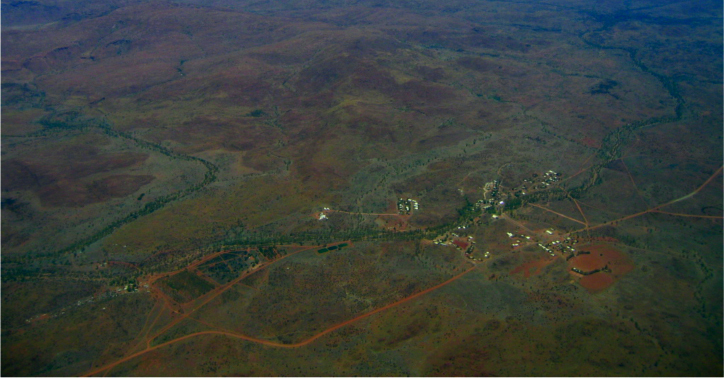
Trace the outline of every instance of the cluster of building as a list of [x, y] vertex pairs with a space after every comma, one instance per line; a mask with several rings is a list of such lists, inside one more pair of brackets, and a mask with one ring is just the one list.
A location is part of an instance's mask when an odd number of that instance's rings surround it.
[[459, 236], [455, 233], [446, 233], [444, 234], [439, 236], [433, 240], [433, 244], [439, 245], [446, 246], [451, 244], [452, 239]]
[[[435, 238], [432, 242], [436, 245], [440, 245], [445, 246], [452, 245], [458, 250], [464, 253], [465, 257], [471, 260], [480, 261], [484, 259], [472, 256], [475, 251], [475, 245], [476, 243], [473, 236], [462, 236], [454, 232], [449, 232]], [[490, 258], [491, 255], [489, 251], [484, 252], [484, 258]], [[459, 226], [457, 230], [463, 230], [467, 229], [467, 226]]]
[[[502, 208], [508, 198], [526, 196], [529, 184], [532, 190], [544, 189], [561, 180], [561, 174], [551, 170], [549, 170], [541, 175], [534, 173], [531, 178], [523, 179], [523, 184], [518, 187], [501, 192], [500, 180], [495, 180], [485, 183], [483, 190], [483, 198], [477, 201], [476, 206], [481, 209]], [[578, 241], [569, 237], [561, 240], [555, 240], [550, 242], [540, 241], [535, 237], [523, 234], [515, 234], [507, 231], [507, 235], [511, 240], [511, 247], [515, 249], [524, 245], [531, 245], [535, 243], [546, 252], [552, 256], [559, 252], [563, 255], [568, 253], [575, 254], [577, 250], [573, 247]], [[457, 249], [462, 250], [469, 259], [482, 260], [471, 255], [474, 249], [472, 237], [463, 238], [454, 233], [449, 233], [436, 238], [433, 242], [437, 245], [455, 245]], [[401, 214], [411, 210], [407, 204], [409, 200], [400, 199], [397, 204]], [[549, 240], [558, 236], [554, 229], [549, 229], [544, 232], [551, 237], [543, 237]], [[485, 259], [492, 257], [490, 251], [486, 251], [483, 255]], [[494, 219], [501, 217], [493, 212], [491, 216]], [[479, 224], [474, 219], [472, 224]], [[465, 229], [462, 225], [459, 229]]]
[[483, 188], [483, 198], [477, 202], [478, 207], [486, 209], [495, 204], [495, 203], [498, 198], [498, 194], [500, 190], [500, 181], [496, 180], [492, 180], [494, 181], [486, 182]]
[[[544, 189], [548, 187], [552, 184], [560, 180], [561, 174], [550, 170], [543, 174], [541, 181], [536, 183], [533, 189]], [[534, 174], [534, 178], [538, 176]]]
[[[560, 240], [556, 240], [549, 242], [541, 242], [527, 235], [521, 234], [515, 234], [511, 232], [506, 232], [507, 236], [512, 239], [511, 247], [516, 248], [527, 242], [535, 242], [539, 247], [552, 256], [556, 256], [556, 252], [563, 254], [569, 253], [573, 254], [577, 251], [573, 246], [578, 243], [578, 240], [570, 237]], [[544, 232], [549, 235], [555, 235], [555, 229], [548, 229]]]
[[524, 196], [528, 194], [528, 184], [531, 184], [533, 190], [544, 189], [548, 187], [553, 183], [560, 181], [561, 174], [550, 169], [539, 177], [538, 173], [533, 173], [532, 178], [524, 179], [522, 185], [513, 188], [503, 193], [500, 192], [500, 183], [497, 179], [486, 183], [483, 188], [483, 199], [477, 201], [477, 206], [482, 209], [488, 209], [494, 206], [504, 206], [505, 202], [508, 198]]
[[484, 191], [483, 196], [484, 200], [488, 200], [488, 201], [496, 198], [498, 194], [499, 190], [499, 182], [498, 180], [494, 180], [490, 182], [487, 182], [484, 186]]
[[[441, 235], [432, 241], [437, 245], [447, 246], [448, 245], [453, 245], [459, 250], [465, 253], [469, 258], [473, 251], [475, 242], [473, 236], [461, 236], [456, 233], [452, 232]], [[462, 226], [457, 229], [465, 229], [466, 227]]]
[[330, 208], [328, 207], [324, 207], [322, 212], [320, 212], [318, 216], [318, 220], [324, 220], [329, 218], [326, 216], [326, 212], [330, 211]]
[[413, 210], [419, 210], [419, 202], [413, 199], [405, 199], [401, 198], [397, 201], [397, 205], [398, 211], [401, 215], [405, 215], [410, 213]]
[[514, 248], [521, 246], [525, 241], [530, 241], [531, 237], [527, 235], [521, 234], [517, 235], [510, 232], [506, 232], [507, 236], [512, 239], [514, 239], [511, 245]]
[[505, 203], [500, 201], [499, 200], [499, 187], [500, 183], [498, 180], [494, 180], [486, 183], [483, 188], [483, 199], [478, 200], [476, 204], [479, 208], [483, 209], [487, 209], [497, 204], [502, 205]]
[[[567, 258], [567, 260], [574, 256], [576, 252], [576, 250], [573, 246], [578, 243], [578, 240], [568, 237], [562, 240], [555, 240], [549, 243], [544, 244], [542, 243], [538, 243], [538, 246], [552, 256], [555, 256], [556, 252], [563, 254], [570, 254]], [[552, 234], [552, 229], [545, 232], [551, 231], [549, 234]]]
[[[479, 261], [483, 260], [479, 258], [473, 257], [473, 253], [475, 250], [475, 242], [473, 236], [461, 237], [454, 233], [452, 233], [453, 238], [452, 243], [458, 250], [464, 252], [465, 257], [469, 259]], [[491, 253], [487, 252], [485, 254], [485, 258], [489, 258]], [[459, 227], [463, 229], [466, 227]]]
[[513, 188], [512, 192], [516, 197], [520, 197], [528, 194], [527, 192], [528, 188], [527, 184], [531, 184], [533, 190], [546, 189], [552, 184], [561, 180], [561, 174], [551, 170], [543, 173], [541, 178], [537, 173], [532, 173], [532, 178], [524, 179], [523, 184], [519, 187]]

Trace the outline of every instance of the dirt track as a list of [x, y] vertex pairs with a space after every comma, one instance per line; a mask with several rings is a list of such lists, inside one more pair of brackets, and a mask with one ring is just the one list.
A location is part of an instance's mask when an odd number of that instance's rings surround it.
[[[307, 339], [297, 343], [286, 344], [260, 339], [237, 333], [224, 330], [214, 330], [197, 332], [174, 339], [154, 346], [150, 346], [150, 342], [171, 327], [184, 319], [188, 318], [193, 312], [193, 310], [175, 320], [152, 337], [148, 339], [147, 348], [143, 350], [129, 355], [112, 363], [96, 369], [82, 376], [92, 376], [111, 369], [120, 364], [147, 353], [166, 346], [199, 336], [208, 335], [222, 335], [236, 338], [272, 347], [285, 348], [296, 348], [305, 346], [324, 336], [336, 330], [358, 321], [378, 313], [407, 302], [445, 286], [477, 268], [473, 266], [459, 274], [439, 284], [397, 301], [353, 318], [328, 328], [318, 333]], [[223, 286], [216, 289], [214, 295], [210, 296], [199, 305], [194, 310], [204, 305], [227, 289], [248, 275], [244, 275], [239, 278]]]
[[616, 222], [618, 222], [634, 218], [649, 213], [661, 213], [676, 216], [707, 218], [720, 219], [723, 217], [709, 216], [704, 216], [689, 214], [684, 214], [664, 212], [659, 209], [692, 197], [698, 193], [712, 181], [716, 177], [721, 173], [724, 168], [724, 165], [718, 169], [700, 186], [697, 189], [686, 195], [668, 202], [640, 212], [626, 216], [597, 225], [593, 226], [588, 226], [582, 229], [571, 232], [573, 233], [591, 230]]

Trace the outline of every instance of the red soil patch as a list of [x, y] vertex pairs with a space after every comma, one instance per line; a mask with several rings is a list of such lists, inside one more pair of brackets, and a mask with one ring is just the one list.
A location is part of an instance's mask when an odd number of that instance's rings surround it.
[[603, 272], [599, 272], [594, 274], [582, 277], [579, 283], [590, 292], [593, 293], [599, 292], [607, 288], [612, 285], [617, 280], [609, 274]]
[[569, 262], [571, 266], [585, 272], [591, 271], [603, 268], [606, 264], [602, 257], [597, 254], [590, 253], [592, 254], [587, 254], [579, 255], [571, 259]]
[[458, 247], [463, 250], [465, 250], [469, 247], [469, 243], [463, 239], [455, 239], [452, 243]]
[[612, 285], [617, 280], [634, 268], [634, 266], [629, 259], [625, 256], [620, 251], [609, 245], [603, 244], [590, 244], [592, 245], [578, 247], [582, 251], [588, 251], [592, 253], [577, 256], [569, 260], [570, 266], [584, 272], [588, 272], [606, 267], [611, 271], [609, 272], [599, 272], [589, 275], [583, 276], [579, 282], [586, 289], [593, 293], [601, 291]]
[[524, 278], [528, 278], [532, 275], [536, 275], [540, 273], [544, 267], [555, 261], [555, 257], [545, 258], [539, 260], [535, 260], [527, 262], [517, 267], [510, 272], [511, 276], [522, 271], [524, 276]]

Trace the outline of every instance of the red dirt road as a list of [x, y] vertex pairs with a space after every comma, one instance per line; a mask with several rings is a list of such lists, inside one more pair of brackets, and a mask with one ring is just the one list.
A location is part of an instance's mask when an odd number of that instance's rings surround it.
[[720, 217], [712, 216], [705, 216], [686, 214], [681, 214], [664, 212], [659, 209], [692, 197], [698, 193], [718, 176], [724, 168], [724, 165], [718, 169], [700, 186], [695, 190], [684, 196], [654, 207], [644, 211], [626, 216], [597, 225], [593, 226], [588, 226], [582, 229], [571, 232], [573, 233], [591, 230], [616, 222], [618, 222], [630, 219], [650, 213], [662, 213], [674, 216], [696, 217], [701, 218], [707, 218], [720, 219]]
[[94, 370], [82, 376], [92, 376], [113, 368], [122, 363], [160, 348], [192, 338], [204, 335], [223, 335], [240, 339], [272, 347], [287, 348], [296, 348], [305, 346], [324, 336], [336, 330], [358, 321], [409, 301], [445, 286], [462, 277], [477, 268], [474, 266], [465, 271], [437, 285], [377, 309], [348, 320], [328, 328], [307, 339], [297, 343], [289, 344], [284, 344], [252, 337], [234, 332], [215, 330], [198, 332], [183, 336], [138, 352], [125, 357], [117, 361]]
[[586, 225], [586, 223], [582, 221], [573, 218], [555, 211], [539, 205], [533, 204], [532, 203], [528, 205], [530, 205], [555, 214], [573, 221], [581, 224]]

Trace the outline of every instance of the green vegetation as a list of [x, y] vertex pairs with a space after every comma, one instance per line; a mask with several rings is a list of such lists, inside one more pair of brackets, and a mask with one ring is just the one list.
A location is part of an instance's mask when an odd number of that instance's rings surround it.
[[268, 115], [261, 109], [256, 109], [246, 114], [246, 116], [255, 117], [262, 117], [266, 115]]
[[[145, 204], [143, 208], [111, 223], [101, 230], [90, 236], [80, 240], [58, 251], [36, 256], [38, 257], [53, 258], [67, 254], [77, 252], [109, 235], [120, 227], [141, 217], [152, 213], [162, 208], [169, 203], [186, 197], [200, 190], [217, 180], [218, 167], [204, 159], [175, 152], [156, 143], [151, 143], [132, 136], [132, 135], [114, 130], [105, 122], [85, 119], [78, 112], [67, 112], [69, 113], [57, 114], [46, 118], [40, 123], [49, 128], [82, 129], [93, 127], [101, 129], [109, 136], [123, 138], [133, 141], [140, 147], [159, 153], [171, 158], [201, 163], [206, 169], [203, 181], [177, 192], [163, 196]], [[142, 199], [143, 193], [138, 199]]]
[[180, 303], [184, 303], [200, 296], [214, 289], [214, 285], [201, 278], [196, 274], [192, 273], [187, 270], [181, 272], [170, 277], [159, 280], [159, 285], [164, 288], [171, 298]]
[[324, 248], [318, 249], [317, 252], [320, 253], [325, 253], [330, 251], [339, 250], [340, 250], [348, 245], [348, 243], [342, 243], [340, 244]]

